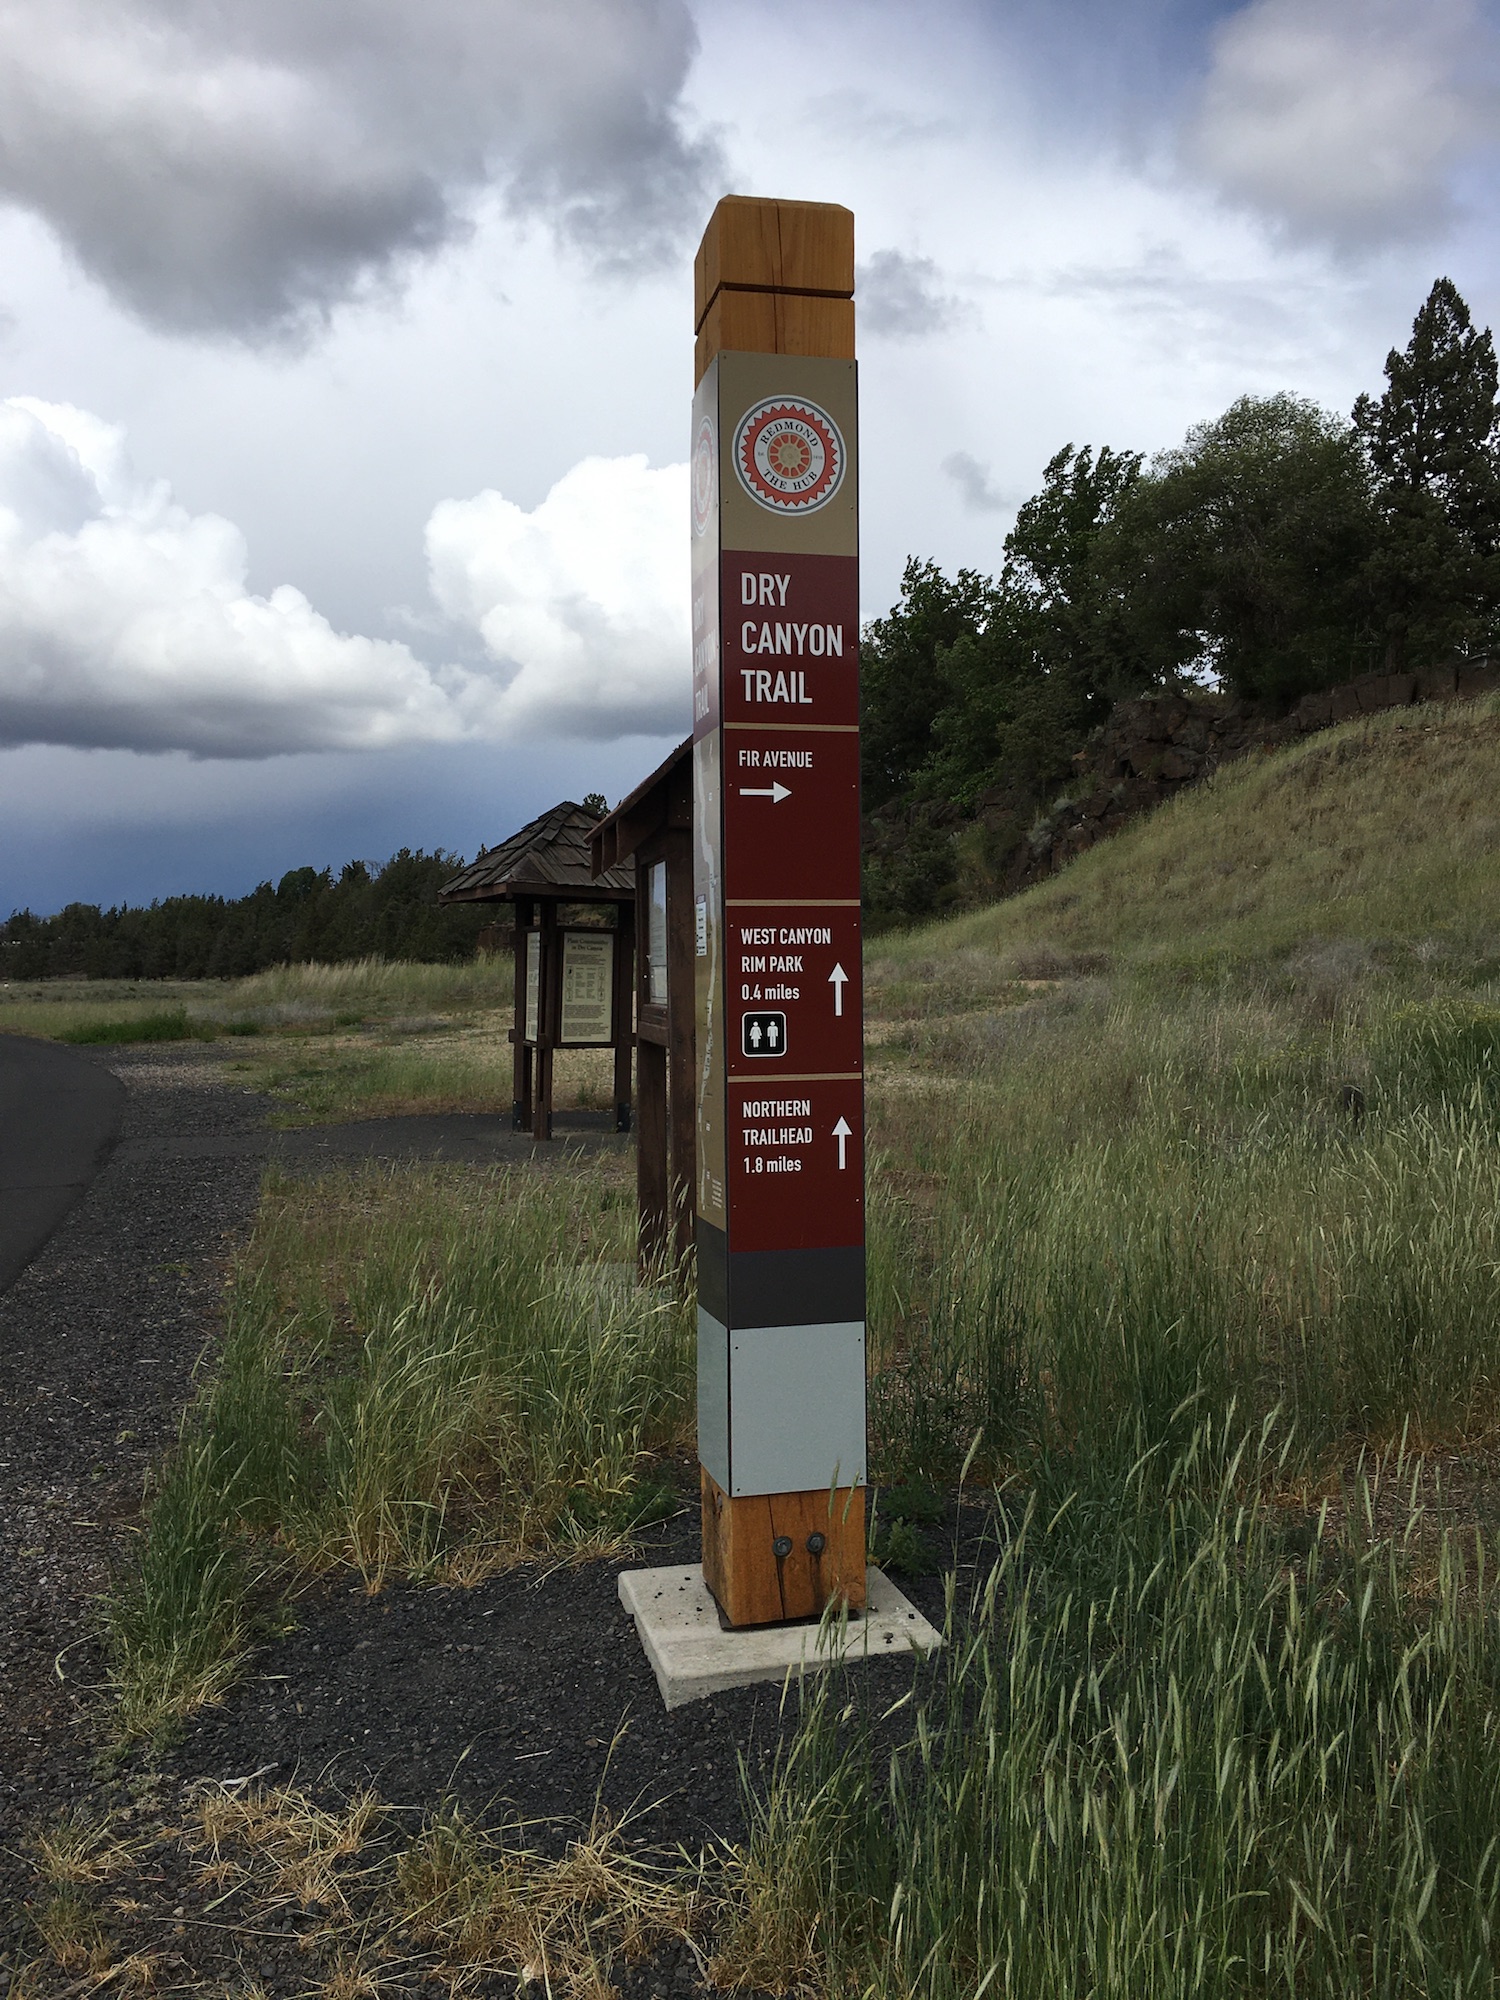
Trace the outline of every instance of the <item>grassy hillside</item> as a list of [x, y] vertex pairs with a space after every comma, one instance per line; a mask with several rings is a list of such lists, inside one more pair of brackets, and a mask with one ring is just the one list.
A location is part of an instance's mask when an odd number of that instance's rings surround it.
[[[968, 1416], [951, 1416], [946, 1450], [956, 1463], [970, 1422], [1003, 1458], [1134, 1422], [1129, 1382], [1111, 1384], [1095, 1331], [1138, 1310], [1156, 1330], [1154, 1397], [1214, 1391], [1217, 1403], [1296, 1414], [1302, 1449], [1317, 1455], [1352, 1439], [1489, 1426], [1496, 1416], [1489, 1346], [1500, 1204], [1500, 867], [1500, 701], [1384, 717], [1226, 772], [1017, 900], [882, 944], [867, 966], [873, 1132], [883, 1162], [875, 1180], [877, 1333], [908, 1368], [915, 1353], [964, 1383]], [[1137, 1332], [1122, 1335], [1126, 1376], [1141, 1360]], [[911, 1398], [931, 1427], [933, 1400]]]
[[1413, 952], [1500, 964], [1500, 698], [1472, 704], [1396, 711], [1323, 733], [1285, 751], [1226, 768], [1203, 787], [1186, 792], [1128, 832], [1085, 853], [1058, 876], [1019, 898], [882, 944], [875, 963], [897, 973], [913, 961], [976, 948], [997, 954], [1008, 970], [1038, 969], [1049, 952], [1073, 963], [1102, 955], [1118, 967], [1206, 969], [1225, 963], [1269, 969], [1314, 941], [1353, 940], [1399, 956]]

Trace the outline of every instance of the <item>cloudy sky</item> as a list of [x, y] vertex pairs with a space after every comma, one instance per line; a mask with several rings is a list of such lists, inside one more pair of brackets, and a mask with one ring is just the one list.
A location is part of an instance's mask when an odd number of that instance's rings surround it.
[[865, 612], [889, 606], [909, 552], [993, 570], [1015, 508], [1065, 441], [1157, 450], [1243, 392], [1292, 388], [1342, 410], [1371, 385], [1436, 274], [1452, 275], [1483, 322], [1500, 319], [1496, 232], [1500, 1], [1462, 0], [837, 0], [316, 0], [0, 0], [0, 912], [211, 889], [236, 894], [289, 867], [440, 845], [470, 854], [562, 796], [626, 790], [687, 727], [686, 438], [691, 382], [691, 249], [724, 191], [840, 201], [856, 211], [859, 268]]

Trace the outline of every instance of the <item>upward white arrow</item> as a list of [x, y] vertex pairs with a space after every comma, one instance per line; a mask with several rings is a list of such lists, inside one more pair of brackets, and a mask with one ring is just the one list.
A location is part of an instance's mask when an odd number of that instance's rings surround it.
[[837, 1140], [839, 1152], [838, 1167], [841, 1171], [846, 1169], [846, 1147], [848, 1139], [853, 1136], [851, 1127], [842, 1115], [833, 1130], [833, 1135]]
[[745, 797], [763, 797], [771, 799], [773, 803], [778, 803], [790, 796], [790, 789], [784, 786], [777, 781], [773, 781], [772, 786], [765, 788], [754, 788], [740, 787], [740, 796]]
[[841, 965], [836, 963], [829, 976], [829, 982], [833, 984], [835, 989], [834, 1008], [836, 1017], [842, 1017], [843, 988], [848, 978]]

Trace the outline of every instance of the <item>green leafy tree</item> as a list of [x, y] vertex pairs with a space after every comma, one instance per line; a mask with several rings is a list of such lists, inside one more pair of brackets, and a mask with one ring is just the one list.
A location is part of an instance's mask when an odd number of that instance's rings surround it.
[[967, 569], [950, 581], [933, 562], [910, 559], [905, 567], [899, 602], [885, 618], [871, 622], [861, 637], [861, 750], [865, 810], [876, 810], [907, 790], [934, 751], [934, 727], [955, 697], [946, 669], [946, 655], [959, 639], [981, 632], [995, 613], [999, 597], [993, 580]]
[[1119, 605], [1099, 576], [1094, 558], [1100, 533], [1139, 474], [1138, 455], [1068, 446], [1048, 464], [1041, 493], [1024, 505], [1005, 545], [1005, 562], [998, 582], [966, 570], [951, 582], [931, 563], [908, 563], [900, 604], [866, 631], [863, 647], [865, 800], [877, 821], [866, 849], [865, 905], [874, 919], [919, 917], [953, 894], [959, 825], [988, 787], [1003, 786], [1019, 807], [986, 835], [987, 865], [998, 866], [1024, 829], [1032, 804], [1056, 784], [1077, 744], [1119, 694], [1135, 689], [1140, 677], [1127, 652]]
[[1099, 541], [1140, 477], [1140, 455], [1068, 445], [1045, 468], [1042, 490], [1023, 505], [1005, 545], [1005, 560], [992, 614], [982, 629], [960, 635], [941, 663], [953, 696], [933, 727], [934, 750], [920, 781], [925, 790], [968, 806], [987, 787], [1000, 783], [1025, 797], [1038, 798], [1066, 774], [1068, 760], [1084, 736], [1122, 695], [1138, 691], [1150, 671], [1136, 656], [1117, 584], [1098, 564]]
[[1468, 307], [1451, 280], [1439, 278], [1418, 313], [1405, 352], [1390, 351], [1385, 364], [1386, 389], [1378, 401], [1361, 395], [1352, 415], [1374, 477], [1381, 529], [1366, 572], [1386, 661], [1393, 668], [1440, 653], [1493, 646], [1500, 631], [1500, 408], [1497, 404], [1497, 363], [1491, 331], [1475, 331]]
[[1100, 551], [1144, 678], [1165, 685], [1180, 675], [1215, 676], [1232, 692], [1266, 704], [1284, 705], [1304, 692], [1350, 678], [1370, 663], [1370, 635], [1362, 579], [1377, 530], [1368, 472], [1357, 438], [1346, 422], [1291, 394], [1240, 398], [1217, 420], [1194, 427], [1181, 447], [1157, 456], [1121, 508]]

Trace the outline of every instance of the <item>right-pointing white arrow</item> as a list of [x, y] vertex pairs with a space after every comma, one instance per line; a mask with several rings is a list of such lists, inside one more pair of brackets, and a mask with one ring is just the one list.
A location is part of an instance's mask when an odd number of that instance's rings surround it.
[[851, 1127], [842, 1115], [833, 1130], [833, 1135], [837, 1140], [839, 1152], [838, 1167], [841, 1171], [846, 1169], [846, 1147], [848, 1139], [853, 1136]]
[[754, 788], [740, 787], [740, 796], [745, 797], [763, 797], [771, 799], [773, 804], [778, 803], [790, 796], [790, 789], [773, 780], [772, 786], [765, 788]]
[[843, 989], [848, 977], [841, 965], [836, 963], [829, 977], [829, 982], [833, 984], [835, 990], [834, 999], [835, 1017], [842, 1017]]

